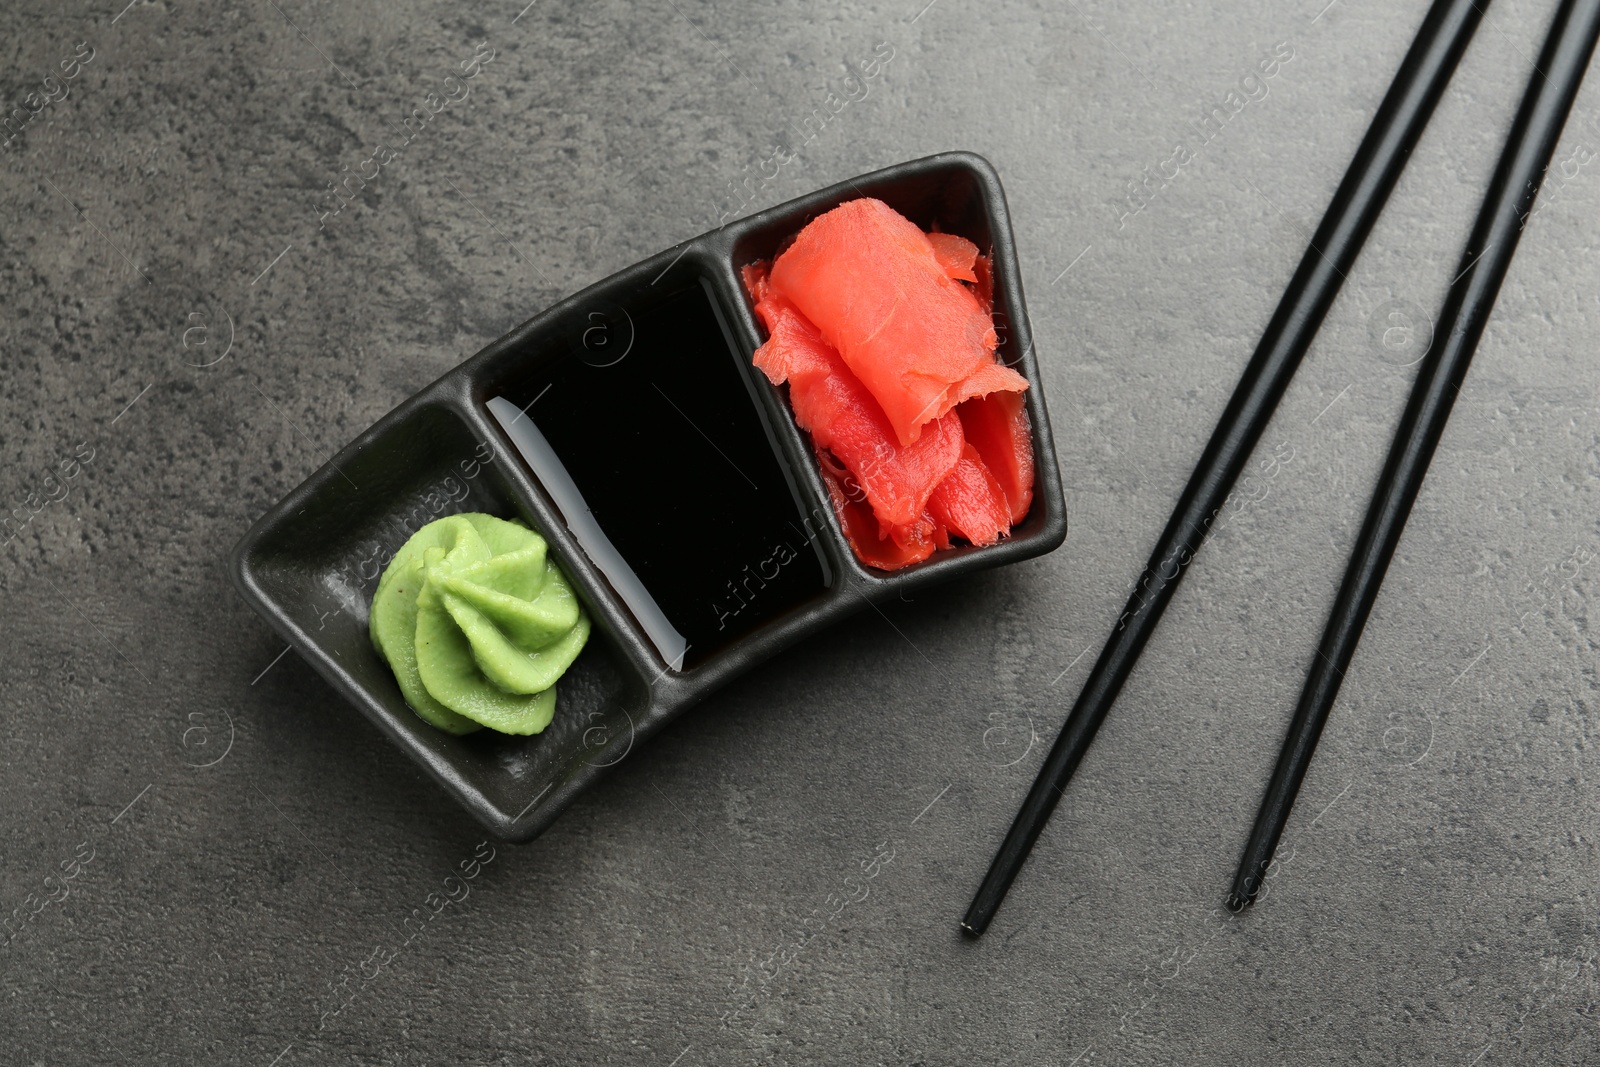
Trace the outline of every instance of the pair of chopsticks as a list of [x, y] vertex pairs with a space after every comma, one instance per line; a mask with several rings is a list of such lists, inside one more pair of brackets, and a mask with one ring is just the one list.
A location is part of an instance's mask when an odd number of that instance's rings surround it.
[[[1268, 326], [1127, 604], [961, 924], [964, 931], [977, 937], [986, 930], [1232, 489], [1367, 237], [1479, 23], [1489, 0], [1435, 0]], [[1228, 898], [1229, 907], [1239, 911], [1253, 900], [1269, 864], [1507, 270], [1546, 169], [1600, 34], [1600, 0], [1562, 0], [1533, 72], [1410, 396]]]

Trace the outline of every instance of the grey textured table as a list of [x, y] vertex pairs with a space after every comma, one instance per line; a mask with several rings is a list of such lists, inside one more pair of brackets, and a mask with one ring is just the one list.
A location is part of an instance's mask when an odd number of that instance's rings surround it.
[[[1235, 920], [1218, 910], [1394, 423], [1553, 3], [1496, 3], [1265, 440], [1247, 504], [1203, 553], [987, 939], [962, 941], [956, 925], [1426, 7], [1353, 0], [978, 5], [962, 0], [812, 8], [724, 3], [172, 3], [21, 0], [2, 12], [4, 108], [38, 108], [0, 160], [0, 503], [14, 518], [0, 557], [2, 758], [0, 1059], [7, 1063], [402, 1064], [1580, 1064], [1600, 1059], [1598, 640], [1588, 621], [1600, 554], [1596, 338], [1600, 336], [1600, 78], [1587, 84], [1373, 618], [1259, 906]], [[871, 168], [953, 147], [986, 154], [1006, 181], [1074, 525], [1063, 550], [859, 617], [749, 675], [633, 754], [532, 846], [501, 848], [403, 952], [401, 928], [481, 846], [475, 826], [252, 615], [227, 586], [222, 557], [256, 516], [401, 399], [557, 298], [716, 223]], [[337, 216], [328, 193], [463, 63], [493, 56]], [[786, 167], [767, 162], [800, 128], [814, 134]]]

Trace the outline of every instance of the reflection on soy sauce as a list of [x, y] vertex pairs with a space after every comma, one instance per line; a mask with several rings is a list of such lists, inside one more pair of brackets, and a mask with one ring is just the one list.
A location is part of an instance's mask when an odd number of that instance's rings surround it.
[[691, 663], [813, 596], [829, 582], [823, 558], [813, 542], [818, 523], [806, 519], [744, 371], [740, 355], [704, 283], [692, 282], [621, 303], [597, 302], [575, 317], [573, 355], [545, 363], [504, 394], [531, 420], [562, 464], [600, 528], [689, 647]]

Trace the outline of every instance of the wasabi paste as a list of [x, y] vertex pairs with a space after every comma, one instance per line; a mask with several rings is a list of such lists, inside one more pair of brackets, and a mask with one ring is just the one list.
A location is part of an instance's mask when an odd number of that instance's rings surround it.
[[369, 629], [374, 646], [393, 669], [405, 699], [422, 719], [452, 734], [466, 734], [485, 727], [507, 734], [541, 733], [553, 719], [557, 681], [584, 648], [591, 625], [565, 576], [549, 556], [546, 540], [523, 525], [477, 512], [439, 519], [420, 528], [397, 553], [381, 577], [371, 605]]

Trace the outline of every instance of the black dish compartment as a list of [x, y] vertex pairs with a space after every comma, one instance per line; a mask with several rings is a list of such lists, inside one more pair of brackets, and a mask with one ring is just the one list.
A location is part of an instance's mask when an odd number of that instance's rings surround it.
[[[477, 511], [521, 520], [544, 532], [510, 487], [506, 465], [518, 462], [490, 438], [480, 436], [447, 404], [421, 404], [387, 417], [279, 505], [280, 520], [267, 526], [234, 561], [234, 578], [252, 602], [273, 606], [267, 617], [292, 646], [486, 823], [503, 828], [530, 816], [552, 785], [592, 763], [610, 763], [628, 743], [648, 704], [649, 681], [617, 639], [611, 616], [575, 583], [594, 624], [587, 647], [557, 685], [559, 714], [543, 734], [519, 738], [485, 730], [453, 737], [427, 724], [406, 705], [389, 665], [373, 647], [368, 632], [368, 608], [379, 578], [393, 555], [423, 524], [454, 514]], [[570, 574], [569, 549], [551, 538], [557, 560]]]

